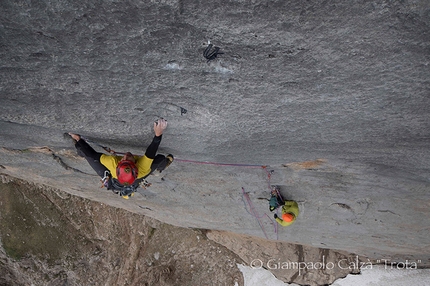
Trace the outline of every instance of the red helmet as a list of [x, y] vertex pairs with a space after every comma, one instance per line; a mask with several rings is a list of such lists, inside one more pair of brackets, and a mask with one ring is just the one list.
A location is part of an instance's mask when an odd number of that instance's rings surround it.
[[136, 166], [132, 161], [124, 160], [122, 162], [121, 160], [116, 169], [116, 171], [117, 177], [119, 182], [124, 185], [132, 185], [137, 177], [138, 173], [138, 170]]

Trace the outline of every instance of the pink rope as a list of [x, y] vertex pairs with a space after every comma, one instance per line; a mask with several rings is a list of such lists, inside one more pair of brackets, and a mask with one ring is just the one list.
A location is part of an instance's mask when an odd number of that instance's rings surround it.
[[261, 222], [260, 218], [257, 213], [254, 207], [248, 194], [248, 192], [247, 194], [242, 186], [242, 191], [243, 195], [246, 199], [250, 208], [251, 214], [257, 219], [258, 223], [264, 234], [267, 240], [268, 239], [269, 239], [265, 230]]
[[182, 159], [175, 159], [175, 161], [183, 162], [188, 163], [204, 164], [208, 165], [227, 166], [247, 167], [254, 168], [264, 168], [267, 167], [262, 165], [246, 164], [226, 163], [224, 163], [209, 162], [203, 161], [190, 160]]

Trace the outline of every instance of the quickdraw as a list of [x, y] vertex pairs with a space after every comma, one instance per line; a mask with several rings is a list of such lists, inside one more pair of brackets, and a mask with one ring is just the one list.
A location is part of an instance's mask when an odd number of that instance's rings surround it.
[[211, 50], [213, 46], [214, 45], [209, 43], [206, 49], [204, 50], [203, 55], [207, 60], [207, 64], [208, 63], [216, 58], [218, 55], [223, 54], [222, 52], [219, 52], [220, 48], [216, 46], [215, 46], [213, 51], [211, 51]]

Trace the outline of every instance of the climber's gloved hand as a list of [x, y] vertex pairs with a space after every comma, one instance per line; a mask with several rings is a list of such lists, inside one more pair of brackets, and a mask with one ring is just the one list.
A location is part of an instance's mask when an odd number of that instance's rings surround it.
[[277, 214], [275, 212], [274, 217], [275, 219], [278, 218]]

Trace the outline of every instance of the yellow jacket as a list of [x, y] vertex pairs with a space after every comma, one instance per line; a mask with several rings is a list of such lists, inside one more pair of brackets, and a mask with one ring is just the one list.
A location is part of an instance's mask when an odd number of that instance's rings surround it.
[[[149, 158], [144, 155], [145, 156], [134, 156], [135, 160], [135, 164], [138, 169], [138, 174], [137, 178], [141, 178], [147, 175], [151, 172], [151, 165], [153, 161], [154, 160]], [[117, 179], [116, 169], [119, 163], [123, 157], [122, 156], [118, 156], [102, 154], [100, 160], [100, 161], [110, 172], [113, 178]]]
[[289, 213], [293, 215], [294, 217], [293, 221], [289, 222], [287, 222], [278, 217], [277, 216], [276, 220], [280, 225], [284, 226], [288, 226], [294, 223], [299, 213], [299, 210], [297, 202], [293, 201], [285, 201], [284, 205], [282, 207], [282, 214]]

